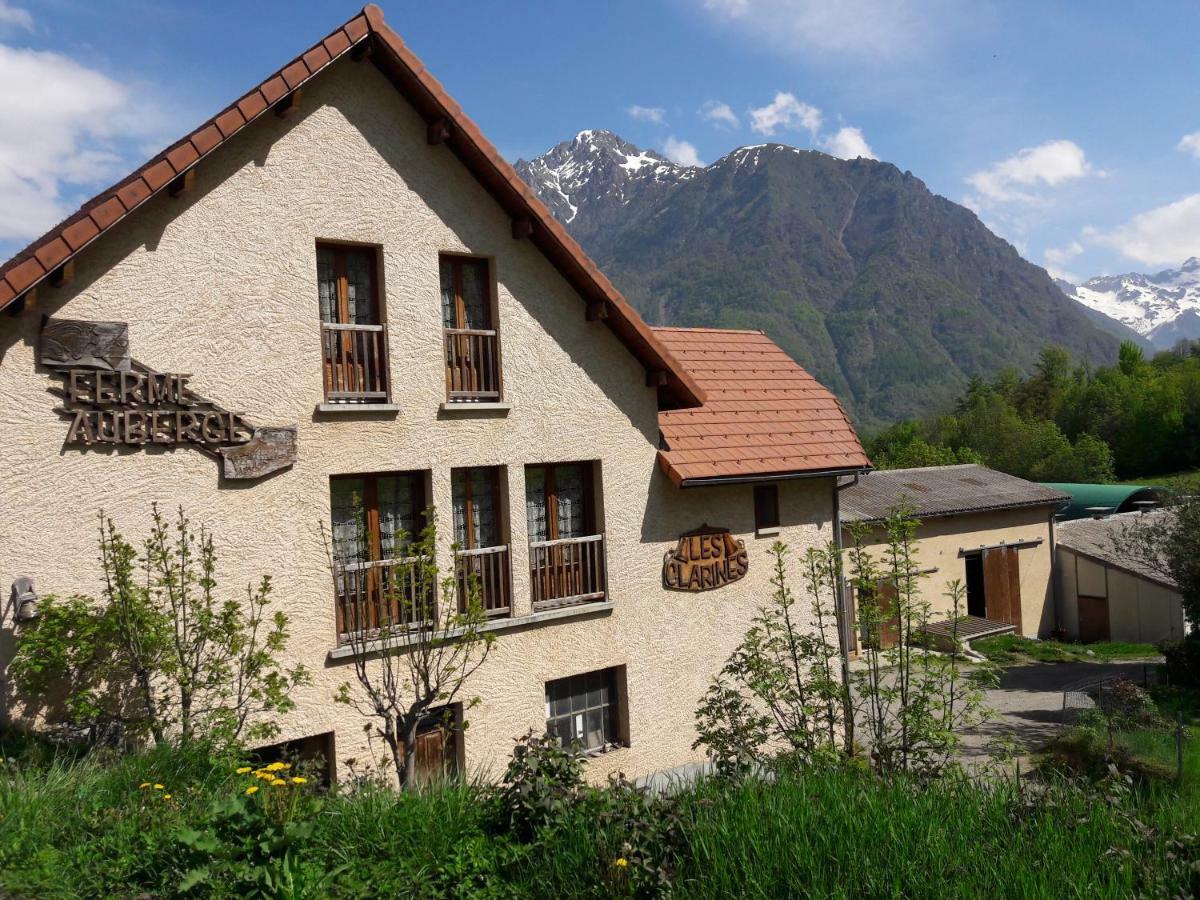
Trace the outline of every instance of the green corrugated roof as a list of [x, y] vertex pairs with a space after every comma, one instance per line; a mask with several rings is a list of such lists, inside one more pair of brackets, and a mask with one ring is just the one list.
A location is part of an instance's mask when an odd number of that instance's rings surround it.
[[1062, 520], [1080, 519], [1092, 514], [1088, 511], [1090, 507], [1102, 507], [1113, 513], [1132, 511], [1137, 508], [1134, 504], [1141, 500], [1160, 500], [1160, 490], [1152, 486], [1075, 483], [1040, 483], [1045, 487], [1060, 491], [1071, 496], [1071, 503], [1059, 514]]

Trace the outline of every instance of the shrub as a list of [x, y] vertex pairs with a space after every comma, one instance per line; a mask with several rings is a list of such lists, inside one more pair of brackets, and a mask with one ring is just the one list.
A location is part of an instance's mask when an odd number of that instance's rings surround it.
[[1170, 684], [1187, 687], [1200, 687], [1200, 637], [1190, 637], [1179, 641], [1163, 641], [1159, 647], [1164, 656], [1167, 674]]
[[582, 761], [577, 751], [563, 746], [557, 738], [546, 735], [537, 735], [532, 729], [516, 741], [510, 761], [502, 778], [498, 799], [503, 825], [524, 840], [531, 840], [538, 831], [559, 821], [579, 800], [584, 787]]

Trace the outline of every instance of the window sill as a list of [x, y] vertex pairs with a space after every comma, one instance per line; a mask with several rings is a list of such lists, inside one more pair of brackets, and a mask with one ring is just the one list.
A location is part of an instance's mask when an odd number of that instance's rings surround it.
[[395, 414], [400, 412], [401, 407], [395, 404], [381, 403], [320, 403], [316, 408], [316, 412], [321, 415], [331, 414], [340, 415], [371, 414]]
[[[479, 626], [479, 633], [506, 632], [557, 620], [567, 620], [611, 611], [616, 606], [612, 600], [586, 603], [536, 612], [517, 618], [501, 618], [486, 621]], [[424, 639], [420, 635], [406, 636], [397, 635], [383, 641], [378, 640], [367, 642], [366, 653], [373, 653], [388, 649], [410, 647], [418, 644]], [[352, 644], [342, 644], [330, 650], [327, 656], [332, 660], [347, 659], [357, 655]], [[439, 632], [437, 636], [459, 637], [464, 633], [464, 629], [455, 629], [447, 635]]]
[[511, 409], [511, 403], [503, 401], [485, 402], [459, 401], [447, 401], [440, 404], [439, 411], [443, 413], [466, 414], [483, 412], [488, 413], [508, 413]]
[[756, 537], [760, 538], [778, 536], [781, 532], [781, 526], [770, 526], [756, 529]]

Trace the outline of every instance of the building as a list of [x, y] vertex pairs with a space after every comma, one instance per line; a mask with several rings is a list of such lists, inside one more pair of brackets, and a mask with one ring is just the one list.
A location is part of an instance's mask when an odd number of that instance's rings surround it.
[[1186, 629], [1179, 590], [1174, 582], [1142, 561], [1117, 551], [1115, 541], [1126, 527], [1136, 526], [1143, 516], [1163, 515], [1157, 512], [1139, 513], [1135, 512], [1074, 520], [1057, 524], [1057, 566], [1063, 626], [1068, 635], [1083, 642], [1112, 641], [1149, 643], [1182, 639]]
[[1059, 522], [1091, 517], [1098, 513], [1126, 513], [1157, 505], [1162, 502], [1162, 489], [1151, 486], [1112, 484], [1072, 483], [1042, 483], [1042, 486], [1069, 495], [1070, 501], [1057, 517]]
[[[0, 529], [0, 580], [45, 594], [99, 593], [95, 522], [100, 507], [131, 537], [146, 533], [152, 501], [180, 505], [215, 532], [227, 592], [272, 573], [276, 600], [292, 619], [287, 657], [312, 669], [312, 683], [297, 690], [280, 738], [323, 748], [339, 773], [373, 759], [360, 716], [331, 698], [353, 679], [343, 612], [365, 598], [334, 589], [324, 539], [344, 536], [355, 496], [366, 510], [369, 538], [362, 557], [341, 564], [382, 570], [399, 553], [393, 529], [415, 530], [431, 506], [440, 525], [439, 566], [479, 574], [498, 644], [468, 689], [480, 698], [468, 732], [446, 735], [442, 756], [474, 771], [497, 772], [519, 734], [549, 726], [597, 751], [590, 773], [645, 773], [694, 761], [693, 709], [770, 589], [767, 547], [780, 538], [799, 550], [833, 539], [837, 476], [866, 470], [868, 461], [838, 401], [760, 333], [648, 328], [386, 23], [378, 7], [370, 6], [0, 268], [0, 452], [7, 464]], [[0, 643], [0, 668], [18, 625], [9, 606]]]
[[[871, 527], [866, 545], [880, 560], [887, 540], [882, 525], [893, 509], [904, 507], [921, 522], [918, 529], [921, 598], [929, 603], [934, 619], [949, 617], [953, 603], [946, 595], [948, 583], [957, 579], [965, 585], [965, 614], [994, 623], [993, 631], [1008, 630], [1031, 637], [1048, 636], [1057, 628], [1052, 577], [1053, 515], [1067, 500], [1066, 494], [978, 465], [963, 465], [872, 471], [841, 492], [841, 518], [844, 523], [861, 523]], [[848, 530], [842, 539], [852, 540]], [[986, 623], [976, 623], [986, 632]]]

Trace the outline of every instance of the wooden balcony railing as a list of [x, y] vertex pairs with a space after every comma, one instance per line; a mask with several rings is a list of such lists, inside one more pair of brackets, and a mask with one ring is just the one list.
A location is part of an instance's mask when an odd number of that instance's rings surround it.
[[511, 615], [511, 579], [509, 549], [507, 545], [456, 551], [456, 578], [458, 586], [459, 611], [465, 613], [472, 590], [478, 590], [479, 601], [488, 617], [499, 617]]
[[530, 543], [530, 563], [533, 606], [535, 610], [595, 600], [603, 600], [606, 595], [607, 577], [604, 535], [582, 537]]
[[477, 401], [498, 400], [500, 396], [500, 364], [497, 332], [493, 330], [448, 328], [445, 332], [445, 342], [448, 396], [451, 401]]
[[350, 563], [336, 566], [336, 596], [337, 631], [340, 640], [346, 643], [384, 633], [395, 633], [430, 624], [437, 617], [436, 586], [427, 569], [425, 557], [405, 557], [378, 561]]
[[387, 340], [386, 325], [345, 324], [321, 322], [324, 365], [325, 399], [330, 402], [364, 403], [369, 402], [387, 402], [389, 395]]

